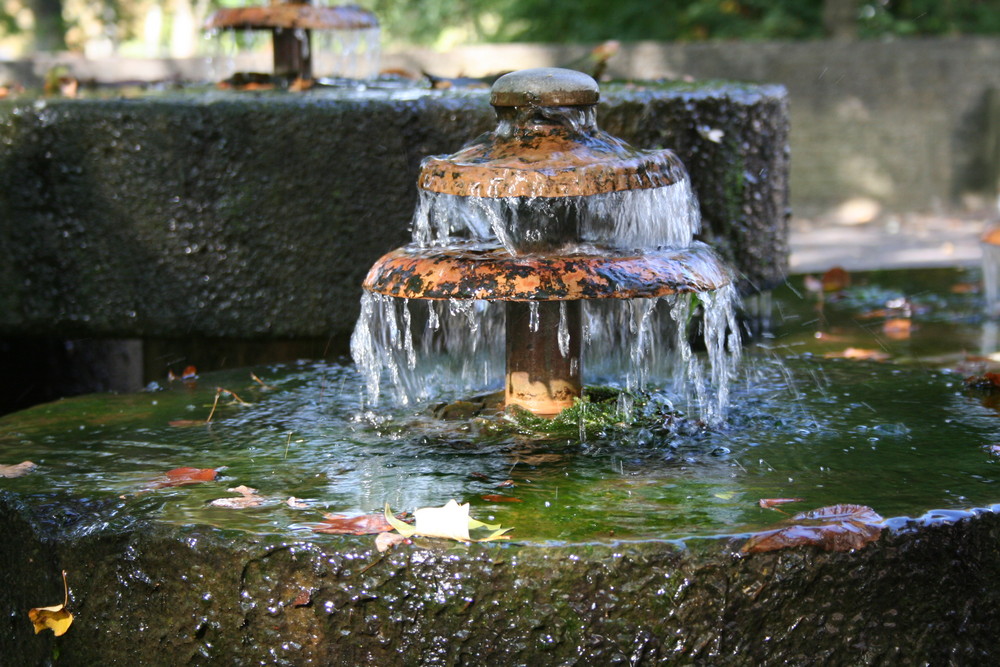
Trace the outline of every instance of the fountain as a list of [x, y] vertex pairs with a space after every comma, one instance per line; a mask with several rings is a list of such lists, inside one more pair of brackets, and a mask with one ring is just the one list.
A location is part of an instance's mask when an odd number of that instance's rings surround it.
[[[616, 345], [627, 348], [626, 387], [640, 390], [655, 355], [670, 345], [653, 324], [658, 303], [667, 311], [678, 361], [691, 366], [680, 381], [685, 386], [700, 376], [690, 349], [686, 324], [694, 294], [705, 310], [705, 335], [718, 396], [709, 413], [715, 419], [722, 413], [728, 380], [739, 345], [732, 305], [734, 292], [729, 272], [706, 245], [692, 240], [700, 220], [687, 172], [671, 150], [639, 151], [597, 128], [595, 110], [600, 95], [596, 82], [582, 72], [545, 68], [506, 74], [493, 85], [491, 97], [500, 125], [451, 156], [426, 159], [418, 179], [422, 197], [414, 218], [414, 244], [388, 253], [375, 263], [365, 281], [366, 295], [352, 345], [355, 360], [366, 376], [370, 395], [378, 398], [384, 369], [406, 399], [426, 398], [426, 382], [412, 374], [425, 372], [416, 358], [410, 300], [428, 303], [427, 336], [437, 338], [442, 318], [457, 312], [469, 323], [461, 336], [443, 336], [439, 350], [446, 358], [498, 348], [490, 336], [501, 327], [489, 319], [502, 319], [506, 343], [503, 404], [553, 416], [583, 398], [583, 341], [611, 356]], [[605, 337], [609, 320], [631, 328], [632, 336]], [[625, 300], [620, 304], [584, 311], [584, 301]], [[496, 300], [505, 303], [502, 312], [488, 307]], [[480, 308], [461, 307], [462, 300], [473, 300]], [[446, 301], [448, 308], [437, 308], [435, 301]]]
[[[736, 410], [679, 425], [673, 411], [651, 411], [641, 426], [619, 417], [625, 411], [579, 400], [579, 424], [556, 434], [527, 422], [502, 432], [480, 417], [444, 420], [423, 413], [424, 403], [499, 386], [507, 372], [500, 341], [508, 309], [527, 311], [527, 334], [556, 331], [554, 350], [540, 368], [550, 399], [553, 377], [587, 393], [621, 361], [635, 388], [658, 385], [642, 372], [662, 362], [643, 333], [643, 318], [659, 316], [674, 355], [684, 358], [688, 338], [670, 325], [735, 288], [713, 253], [686, 235], [611, 234], [598, 214], [605, 204], [679, 192], [684, 179], [667, 152], [633, 155], [661, 185], [549, 198], [464, 196], [458, 184], [423, 179], [413, 244], [381, 262], [364, 300], [387, 326], [372, 328], [380, 373], [399, 371], [401, 405], [374, 403], [358, 368], [337, 362], [269, 364], [170, 381], [136, 394], [82, 396], [36, 407], [0, 419], [0, 653], [28, 664], [196, 663], [333, 664], [631, 664], [984, 663], [991, 659], [1000, 622], [999, 572], [994, 397], [981, 396], [929, 360], [974, 338], [975, 320], [912, 273], [895, 284], [859, 280], [838, 299], [805, 300], [788, 288], [776, 294], [775, 324], [730, 384]], [[320, 337], [354, 324], [359, 287], [372, 261], [406, 240], [397, 229], [415, 208], [412, 182], [420, 156], [456, 150], [462, 139], [487, 128], [492, 111], [479, 93], [238, 95], [217, 91], [205, 98], [5, 101], [2, 213], [7, 216], [1, 322], [7, 335]], [[601, 125], [637, 145], [674, 144], [691, 171], [706, 223], [702, 233], [746, 282], [774, 286], [783, 278], [784, 95], [772, 89], [716, 84], [670, 91], [610, 86], [602, 90]], [[380, 553], [372, 536], [316, 533], [328, 513], [357, 517], [441, 505], [451, 498], [472, 503], [473, 516], [514, 528], [507, 543], [466, 543], [420, 538]], [[808, 545], [755, 553], [748, 538], [786, 522], [768, 504], [796, 497], [802, 509], [859, 502], [890, 518], [865, 527], [872, 542], [846, 552]], [[826, 357], [831, 348], [878, 337], [871, 320], [859, 315], [905, 290], [925, 296], [931, 313], [913, 307], [913, 337], [883, 341], [903, 362], [878, 364]], [[35, 634], [26, 611], [64, 601], [63, 569], [74, 622], [65, 635]], [[534, 291], [527, 282], [510, 284], [511, 303], [482, 299], [514, 272], [555, 281], [566, 266], [594, 279]], [[403, 268], [444, 262], [472, 289], [461, 295], [443, 280], [394, 284]], [[456, 385], [406, 383], [444, 358], [455, 367]], [[564, 367], [574, 335], [580, 344], [578, 375]], [[250, 500], [240, 510], [213, 504], [234, 494]], [[628, 260], [625, 275], [586, 271]], [[687, 382], [700, 368], [681, 363], [675, 372]], [[406, 323], [414, 335], [411, 370]], [[616, 359], [607, 346], [626, 339]], [[530, 233], [540, 221], [553, 236]]]
[[357, 79], [370, 78], [377, 71], [379, 24], [373, 13], [356, 6], [323, 6], [302, 2], [275, 0], [267, 6], [230, 7], [219, 9], [208, 18], [205, 27], [209, 37], [218, 41], [218, 50], [223, 53], [229, 52], [234, 62], [231, 67], [222, 68], [221, 79], [238, 73], [247, 75], [238, 68], [254, 55], [241, 53], [247, 47], [255, 45], [257, 33], [270, 34], [273, 63], [273, 79], [288, 85], [295, 81], [305, 81], [336, 76]]

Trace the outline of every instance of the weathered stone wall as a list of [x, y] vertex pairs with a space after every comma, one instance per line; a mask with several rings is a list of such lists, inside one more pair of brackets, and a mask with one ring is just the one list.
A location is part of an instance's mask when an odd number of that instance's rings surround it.
[[[611, 78], [725, 79], [783, 84], [789, 91], [792, 125], [791, 202], [796, 215], [814, 215], [853, 199], [865, 198], [892, 212], [929, 211], [979, 205], [996, 193], [1000, 178], [1000, 113], [995, 91], [1000, 89], [1000, 38], [929, 38], [886, 41], [728, 42], [676, 44], [650, 43], [626, 44], [608, 63]], [[386, 64], [448, 75], [468, 75], [569, 62], [586, 53], [586, 46], [486, 45], [458, 49], [445, 54], [416, 50], [387, 56]]]
[[[989, 510], [963, 520], [900, 524], [860, 551], [833, 553], [806, 547], [740, 557], [740, 539], [690, 540], [685, 549], [672, 542], [542, 545], [520, 544], [455, 545], [426, 539], [382, 555], [374, 551], [372, 537], [329, 536], [293, 544], [274, 544], [206, 529], [137, 524], [126, 530], [73, 530], [82, 516], [111, 510], [111, 506], [30, 503], [3, 491], [0, 504], [0, 656], [18, 656], [18, 664], [44, 664], [56, 653], [65, 664], [210, 664], [343, 665], [570, 664], [853, 665], [992, 664], [1000, 622], [1000, 551], [1000, 519]], [[73, 624], [63, 637], [33, 633], [26, 610], [62, 600], [61, 570], [68, 570]]]

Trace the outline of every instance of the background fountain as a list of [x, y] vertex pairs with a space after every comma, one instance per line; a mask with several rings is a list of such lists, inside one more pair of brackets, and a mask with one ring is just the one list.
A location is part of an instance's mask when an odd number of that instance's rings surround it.
[[[678, 384], [702, 398], [708, 419], [720, 417], [733, 360], [739, 349], [729, 272], [706, 246], [693, 240], [701, 219], [686, 170], [670, 150], [639, 151], [597, 129], [595, 114], [599, 93], [595, 80], [579, 72], [548, 68], [507, 74], [494, 84], [490, 101], [497, 110], [499, 126], [451, 156], [426, 159], [418, 179], [422, 194], [414, 219], [414, 243], [385, 255], [373, 266], [365, 281], [366, 295], [352, 347], [371, 394], [376, 400], [385, 378], [392, 378], [404, 402], [427, 400], [431, 385], [422, 375], [434, 364], [418, 363], [417, 350], [461, 359], [464, 371], [458, 385], [467, 390], [484, 390], [491, 380], [490, 363], [498, 347], [496, 332], [505, 329], [504, 404], [551, 416], [572, 405], [583, 396], [584, 338], [593, 358], [621, 358], [626, 390], [644, 389], [660, 358], [682, 367]], [[693, 314], [691, 294], [699, 295], [716, 399], [707, 401], [698, 360], [690, 353], [688, 323]], [[612, 300], [608, 307], [584, 309], [584, 302]], [[427, 304], [428, 311], [415, 314], [409, 300]], [[414, 342], [414, 330], [424, 329], [425, 340]], [[496, 300], [504, 303], [503, 310], [489, 307]]]
[[372, 78], [378, 72], [379, 38], [379, 23], [373, 13], [356, 6], [326, 6], [294, 1], [276, 2], [266, 6], [249, 6], [218, 9], [206, 22], [207, 36], [217, 42], [214, 68], [217, 78], [226, 79], [238, 74], [245, 80], [234, 83], [250, 83], [250, 73], [261, 73], [254, 51], [262, 48], [258, 35], [269, 35], [273, 66], [270, 76], [287, 86], [295, 81], [308, 82], [316, 78], [344, 77], [357, 80]]

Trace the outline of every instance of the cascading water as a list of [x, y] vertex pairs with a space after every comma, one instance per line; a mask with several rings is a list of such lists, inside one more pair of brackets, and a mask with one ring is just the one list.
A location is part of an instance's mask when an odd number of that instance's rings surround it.
[[[499, 126], [451, 156], [426, 158], [418, 182], [421, 196], [413, 219], [413, 244], [382, 257], [368, 275], [361, 316], [352, 339], [352, 354], [365, 379], [370, 400], [378, 401], [388, 385], [398, 402], [410, 404], [498, 388], [504, 376], [505, 401], [539, 414], [553, 414], [581, 399], [585, 358], [588, 380], [633, 391], [651, 390], [674, 407], [711, 423], [722, 419], [741, 345], [734, 315], [736, 297], [729, 270], [706, 245], [693, 240], [699, 226], [698, 207], [685, 168], [670, 150], [640, 151], [601, 131], [596, 124], [597, 83], [574, 71], [547, 68], [513, 73], [498, 80], [490, 97], [499, 118]], [[692, 322], [700, 327], [708, 361], [691, 350]]]

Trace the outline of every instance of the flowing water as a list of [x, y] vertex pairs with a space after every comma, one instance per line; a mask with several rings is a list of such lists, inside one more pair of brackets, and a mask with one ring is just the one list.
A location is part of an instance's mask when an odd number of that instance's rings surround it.
[[[179, 524], [209, 524], [281, 539], [342, 539], [310, 532], [324, 512], [350, 514], [380, 511], [387, 501], [395, 511], [442, 505], [452, 498], [473, 504], [472, 516], [514, 527], [513, 539], [533, 543], [661, 539], [742, 533], [767, 527], [783, 516], [757, 506], [763, 498], [803, 498], [784, 508], [794, 512], [839, 503], [867, 504], [886, 517], [952, 516], [1000, 501], [998, 458], [990, 446], [1000, 441], [1000, 395], [967, 388], [963, 377], [995, 367], [995, 324], [981, 318], [981, 296], [967, 291], [979, 276], [956, 271], [910, 271], [854, 277], [854, 287], [823, 299], [803, 291], [801, 278], [773, 296], [771, 332], [745, 350], [742, 369], [730, 387], [732, 411], [715, 427], [684, 417], [684, 405], [668, 416], [669, 393], [644, 415], [622, 412], [617, 420], [592, 422], [584, 410], [579, 427], [555, 436], [498, 428], [478, 419], [437, 420], [427, 415], [426, 406], [369, 409], [362, 377], [351, 364], [315, 363], [265, 367], [236, 371], [167, 383], [162, 390], [122, 396], [98, 395], [58, 401], [0, 419], [0, 464], [32, 460], [40, 466], [27, 476], [0, 480], [0, 490], [15, 492], [55, 529], [83, 534], [107, 525], [124, 526], [138, 517]], [[241, 483], [258, 489], [265, 501], [261, 506], [236, 511], [207, 504]], [[184, 486], [165, 486], [164, 472], [181, 466], [223, 468], [220, 480]], [[434, 310], [441, 328], [472, 306], [439, 303]], [[219, 386], [236, 393], [247, 405], [223, 396], [210, 425], [205, 424]], [[849, 359], [851, 349], [888, 355], [882, 362]], [[285, 503], [294, 495], [305, 507]], [[630, 313], [641, 322], [645, 311]]]

